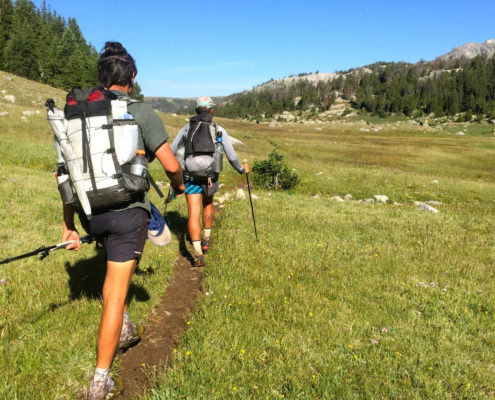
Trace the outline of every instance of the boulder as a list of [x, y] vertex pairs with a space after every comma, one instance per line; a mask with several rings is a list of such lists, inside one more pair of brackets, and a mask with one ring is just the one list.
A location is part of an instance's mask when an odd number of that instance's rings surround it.
[[435, 208], [425, 203], [421, 202], [415, 202], [417, 206], [416, 209], [421, 211], [425, 211], [433, 213], [439, 213], [439, 211]]
[[4, 98], [6, 101], [7, 102], [11, 104], [14, 104], [16, 100], [15, 96], [11, 95], [5, 95]]
[[236, 193], [236, 200], [244, 200], [246, 197], [246, 195], [243, 189], [238, 189]]
[[389, 198], [385, 195], [374, 195], [373, 197], [375, 198], [377, 203], [382, 204], [384, 204], [388, 202]]

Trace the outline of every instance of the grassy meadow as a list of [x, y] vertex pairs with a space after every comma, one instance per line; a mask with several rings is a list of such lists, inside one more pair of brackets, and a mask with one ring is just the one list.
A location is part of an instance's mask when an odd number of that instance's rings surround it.
[[[276, 126], [218, 119], [231, 135], [245, 143], [235, 147], [240, 159], [265, 160], [275, 145], [301, 179], [294, 191], [281, 192], [253, 189], [258, 238], [255, 242], [249, 201], [229, 199], [215, 223], [213, 248], [206, 257], [203, 293], [188, 320], [188, 328], [164, 373], [157, 377], [157, 386], [141, 399], [495, 399], [495, 252], [492, 239], [495, 228], [495, 141], [482, 125], [427, 129], [394, 122], [368, 125], [381, 128], [362, 132], [356, 124], [315, 125], [283, 124]], [[35, 257], [0, 265], [0, 399], [72, 399], [84, 393], [94, 368], [104, 256], [94, 245], [84, 245], [80, 252], [57, 251], [41, 262]], [[0, 258], [5, 258], [61, 241], [61, 206], [54, 178], [54, 153], [51, 135], [42, 105], [47, 97], [54, 97], [61, 106], [64, 93], [0, 72], [0, 110], [9, 114], [0, 118], [0, 191]], [[147, 243], [141, 267], [132, 282], [130, 317], [144, 324], [172, 276], [179, 241], [175, 235], [171, 244], [161, 249]], [[225, 162], [221, 195], [233, 192], [246, 181]], [[167, 211], [176, 222], [188, 216], [184, 198], [169, 204]], [[185, 116], [161, 115], [172, 138], [185, 123]], [[441, 202], [438, 214], [417, 210], [414, 201], [433, 201]], [[390, 197], [387, 204], [358, 202], [378, 194]], [[157, 182], [166, 178], [156, 161], [151, 170]], [[352, 194], [354, 201], [338, 202], [330, 197]], [[14, 106], [3, 101], [3, 94], [16, 95]], [[22, 112], [29, 110], [41, 112], [22, 120]], [[466, 136], [454, 135], [462, 129]]]

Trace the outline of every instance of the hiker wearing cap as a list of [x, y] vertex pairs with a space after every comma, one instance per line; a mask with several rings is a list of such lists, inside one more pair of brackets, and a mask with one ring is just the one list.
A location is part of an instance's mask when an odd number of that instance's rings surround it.
[[[98, 332], [96, 370], [89, 387], [87, 399], [92, 400], [109, 399], [121, 392], [124, 384], [115, 376], [109, 377], [109, 371], [116, 351], [125, 349], [139, 341], [142, 333], [142, 328], [131, 321], [127, 313], [126, 298], [135, 268], [141, 257], [148, 234], [148, 223], [152, 210], [145, 191], [140, 196], [133, 198], [128, 204], [104, 210], [93, 211], [91, 218], [85, 218], [85, 214], [79, 213], [82, 225], [88, 228], [90, 234], [103, 244], [106, 251], [107, 267], [102, 293], [103, 308]], [[173, 154], [167, 141], [168, 135], [162, 122], [156, 113], [146, 104], [139, 102], [131, 102], [130, 97], [137, 72], [135, 60], [119, 42], [106, 42], [98, 61], [99, 78], [103, 86], [115, 94], [119, 100], [128, 100], [125, 118], [135, 120], [139, 129], [139, 144], [143, 146], [136, 156], [151, 161], [156, 157], [162, 165], [176, 194], [180, 195], [184, 193], [185, 188], [183, 183], [181, 166]], [[80, 250], [79, 235], [74, 223], [74, 207], [64, 204], [64, 213], [62, 241], [75, 240], [72, 245], [67, 246], [67, 249]]]
[[[213, 121], [213, 109], [214, 103], [209, 96], [197, 97], [196, 104], [196, 115], [190, 118], [189, 123], [182, 128], [175, 138], [171, 146], [172, 151], [180, 161], [184, 172], [183, 176], [188, 207], [188, 230], [194, 250], [194, 267], [204, 267], [204, 254], [211, 248], [211, 231], [214, 219], [213, 198], [219, 187], [218, 177], [222, 167], [222, 157], [223, 151], [234, 169], [241, 174], [249, 173], [249, 165], [245, 162], [242, 166], [238, 159], [227, 131]], [[201, 208], [202, 210], [203, 234], [201, 238]]]

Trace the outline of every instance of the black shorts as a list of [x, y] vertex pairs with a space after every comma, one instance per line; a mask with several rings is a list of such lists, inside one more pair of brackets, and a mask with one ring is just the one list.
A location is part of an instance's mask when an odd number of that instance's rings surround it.
[[107, 253], [107, 261], [120, 262], [124, 262], [135, 259], [139, 262], [142, 254], [147, 237], [148, 215], [147, 211], [141, 208], [132, 208], [122, 211], [111, 211], [93, 216], [89, 223], [90, 234], [96, 239], [102, 243]]

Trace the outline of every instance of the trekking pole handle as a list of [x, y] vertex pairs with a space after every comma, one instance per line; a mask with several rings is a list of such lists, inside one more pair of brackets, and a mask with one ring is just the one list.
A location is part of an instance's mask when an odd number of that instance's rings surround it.
[[244, 159], [242, 165], [245, 170], [245, 174], [248, 174], [250, 171], [249, 165], [247, 159]]
[[[55, 245], [49, 250], [51, 251], [58, 250], [66, 247], [74, 242], [74, 240], [70, 240], [70, 241], [63, 242]], [[92, 243], [94, 239], [89, 235], [85, 235], [87, 236], [80, 237], [79, 241], [81, 242], [79, 243], [84, 243], [88, 244]]]

